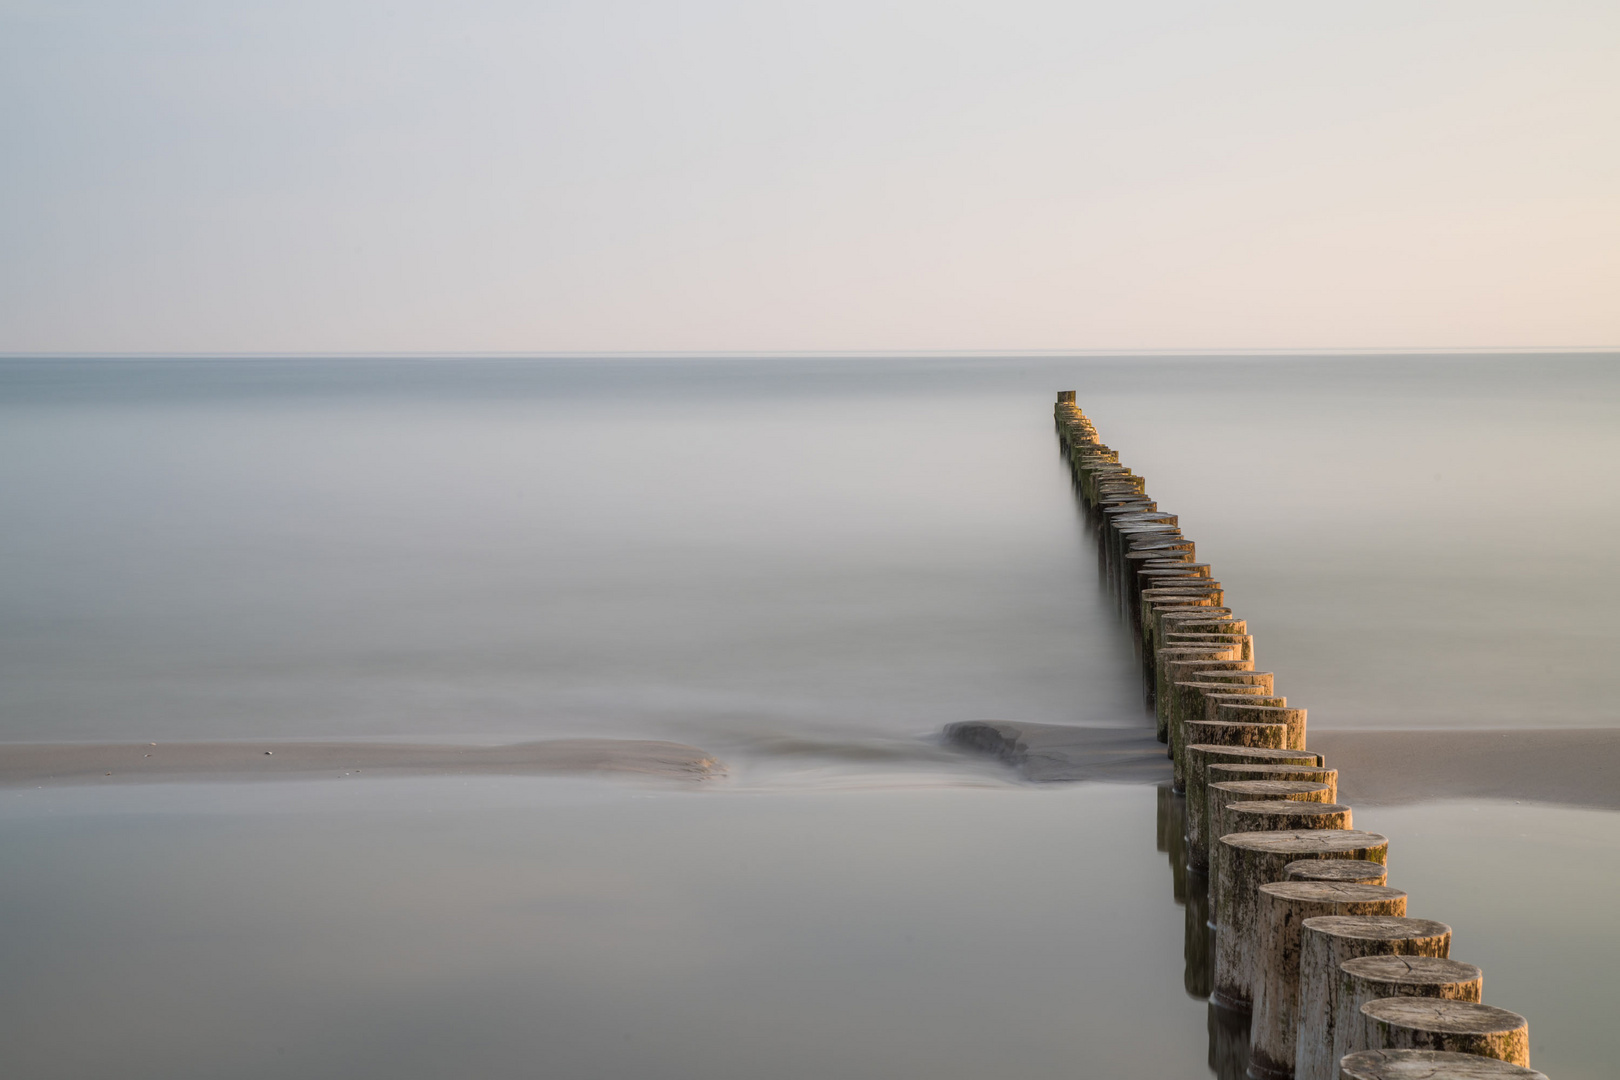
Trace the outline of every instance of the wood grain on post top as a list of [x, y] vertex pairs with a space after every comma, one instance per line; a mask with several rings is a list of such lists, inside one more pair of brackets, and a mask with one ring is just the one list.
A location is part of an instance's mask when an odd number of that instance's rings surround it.
[[1378, 955], [1352, 958], [1339, 965], [1345, 980], [1341, 985], [1334, 1031], [1344, 1034], [1334, 1051], [1348, 1053], [1375, 1048], [1368, 1043], [1361, 1007], [1371, 1001], [1402, 996], [1434, 998], [1473, 1002], [1482, 1001], [1483, 972], [1476, 966], [1447, 958], [1421, 956]]
[[1345, 1052], [1337, 1049], [1353, 1040], [1351, 1033], [1336, 1031], [1339, 994], [1351, 992], [1340, 966], [1347, 960], [1360, 956], [1391, 954], [1449, 957], [1451, 930], [1445, 923], [1413, 918], [1328, 916], [1309, 919], [1303, 923], [1300, 956], [1299, 1030], [1295, 1068], [1296, 1080], [1335, 1080], [1338, 1062]]
[[1452, 1051], [1499, 1059], [1524, 1067], [1530, 1066], [1528, 1024], [1522, 1015], [1481, 1003], [1421, 997], [1402, 996], [1375, 1000], [1362, 1005], [1360, 1012], [1366, 1019], [1365, 1035], [1371, 1049], [1420, 1049]]
[[1382, 886], [1323, 882], [1280, 881], [1259, 886], [1256, 940], [1249, 957], [1252, 967], [1249, 978], [1255, 991], [1249, 1072], [1262, 1080], [1284, 1080], [1294, 1075], [1298, 1014], [1301, 930], [1305, 919], [1333, 915], [1376, 915], [1405, 916], [1407, 897], [1403, 891]]
[[1425, 1050], [1360, 1051], [1344, 1058], [1340, 1067], [1339, 1080], [1549, 1080], [1545, 1074], [1500, 1060], [1477, 1055]]

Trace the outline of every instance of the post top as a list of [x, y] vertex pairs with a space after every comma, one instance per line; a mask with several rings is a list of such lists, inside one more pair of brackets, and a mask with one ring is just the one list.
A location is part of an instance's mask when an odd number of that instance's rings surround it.
[[[1395, 900], [1408, 896], [1403, 890], [1381, 885], [1340, 882], [1283, 881], [1266, 883], [1259, 886], [1259, 891], [1283, 900], [1311, 903], [1350, 903]], [[1412, 957], [1399, 957], [1394, 959], [1420, 959]]]
[[1387, 849], [1388, 838], [1380, 834], [1350, 829], [1311, 829], [1250, 832], [1229, 834], [1218, 839], [1221, 844], [1231, 848], [1278, 854], [1331, 854]]
[[[1517, 1013], [1481, 1003], [1407, 996], [1375, 999], [1363, 1005], [1360, 1012], [1374, 1020], [1419, 1030], [1463, 1034], [1484, 1034], [1525, 1029], [1528, 1025], [1526, 1019]], [[1307, 927], [1315, 920], [1306, 920]]]
[[1345, 1080], [1549, 1080], [1543, 1073], [1494, 1058], [1473, 1054], [1428, 1050], [1404, 1049], [1365, 1051], [1350, 1054], [1342, 1059], [1340, 1076]]
[[1320, 916], [1305, 920], [1302, 925], [1305, 931], [1327, 936], [1380, 941], [1443, 937], [1450, 937], [1451, 927], [1446, 924], [1431, 920], [1390, 916]]
[[1482, 978], [1482, 971], [1478, 966], [1447, 958], [1400, 955], [1374, 955], [1352, 958], [1340, 964], [1341, 970], [1353, 976], [1383, 983], [1421, 985], [1471, 982]]

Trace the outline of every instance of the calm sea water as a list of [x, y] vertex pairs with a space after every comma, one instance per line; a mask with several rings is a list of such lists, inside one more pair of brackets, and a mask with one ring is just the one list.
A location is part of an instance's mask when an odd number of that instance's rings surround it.
[[1102, 432], [1197, 541], [1257, 636], [1261, 660], [1320, 726], [1593, 725], [1617, 722], [1604, 682], [1620, 624], [1591, 615], [1620, 603], [1620, 581], [1601, 562], [1606, 539], [1620, 529], [1620, 357], [1560, 357], [1043, 360], [360, 360], [0, 361], [0, 740], [397, 736], [498, 739], [584, 733], [664, 735], [712, 744], [774, 732], [830, 738], [916, 735], [965, 718], [1135, 724], [1141, 716], [1123, 639], [1108, 622], [1049, 429], [1052, 391], [1073, 387]]
[[[0, 742], [372, 737], [499, 741], [578, 734], [676, 738], [716, 751], [736, 767], [732, 780], [689, 792], [553, 778], [35, 788], [0, 794], [0, 1042], [18, 1076], [1203, 1076], [1230, 1041], [1189, 994], [1184, 920], [1148, 788], [1033, 789], [923, 749], [944, 723], [979, 718], [1145, 725], [1135, 666], [1081, 530], [1049, 423], [1053, 391], [1068, 388], [1213, 563], [1283, 692], [1323, 727], [1611, 725], [1618, 721], [1603, 684], [1620, 634], [1605, 614], [1620, 591], [1597, 557], [1620, 518], [1620, 357], [1337, 358], [0, 361]], [[1620, 1049], [1602, 1020], [1620, 1006], [1605, 974], [1620, 950], [1602, 900], [1620, 886], [1613, 815], [1488, 803], [1359, 811], [1357, 823], [1392, 835], [1392, 882], [1413, 893], [1413, 913], [1454, 923], [1458, 957], [1484, 966], [1488, 1000], [1531, 1015], [1535, 1062], [1557, 1079], [1601, 1077]]]

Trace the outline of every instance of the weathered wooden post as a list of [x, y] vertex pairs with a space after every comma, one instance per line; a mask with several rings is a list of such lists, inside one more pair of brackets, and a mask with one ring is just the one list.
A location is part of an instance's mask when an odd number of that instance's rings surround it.
[[1153, 685], [1156, 716], [1162, 729], [1168, 731], [1168, 688], [1171, 680], [1191, 678], [1194, 672], [1201, 670], [1252, 670], [1252, 661], [1239, 659], [1240, 648], [1234, 644], [1222, 644], [1210, 646], [1184, 646], [1167, 644], [1154, 652], [1155, 675]]
[[1251, 661], [1255, 658], [1252, 635], [1233, 632], [1185, 631], [1180, 629], [1185, 623], [1179, 621], [1171, 624], [1166, 624], [1166, 632], [1164, 636], [1164, 647], [1233, 645], [1239, 650], [1238, 658]]
[[1418, 997], [1402, 996], [1370, 1001], [1361, 1007], [1369, 1049], [1424, 1049], [1473, 1054], [1529, 1068], [1530, 1062], [1527, 1020], [1521, 1015], [1481, 1003]]
[[1255, 927], [1258, 886], [1282, 879], [1284, 866], [1303, 859], [1353, 859], [1387, 862], [1388, 839], [1378, 834], [1348, 829], [1326, 829], [1228, 834], [1211, 842], [1211, 903], [1217, 930], [1215, 979], [1211, 1000], [1232, 1011], [1249, 1012], [1253, 991], [1246, 981], [1244, 928]]
[[1268, 827], [1263, 825], [1250, 829], [1233, 829], [1223, 812], [1230, 804], [1269, 800], [1289, 800], [1326, 805], [1331, 803], [1333, 789], [1325, 784], [1309, 781], [1261, 779], [1255, 780], [1221, 781], [1207, 784], [1207, 820], [1211, 822], [1213, 836], [1218, 837], [1229, 832], [1250, 831], [1267, 831]]
[[1549, 1080], [1545, 1074], [1498, 1059], [1469, 1054], [1427, 1050], [1381, 1050], [1359, 1052], [1346, 1056], [1340, 1064], [1339, 1080]]
[[[1336, 802], [1336, 770], [1319, 768], [1312, 764], [1278, 764], [1246, 762], [1232, 763], [1201, 763], [1205, 780], [1200, 786], [1194, 783], [1194, 757], [1189, 753], [1189, 766], [1186, 819], [1190, 865], [1197, 869], [1207, 869], [1207, 849], [1206, 822], [1213, 823], [1214, 818], [1210, 810], [1210, 788], [1217, 783], [1232, 783], [1257, 780], [1298, 782], [1326, 787], [1326, 796], [1318, 801]], [[1242, 798], [1229, 794], [1222, 797], [1229, 801], [1243, 801], [1258, 795]], [[1194, 804], [1194, 790], [1204, 790], [1205, 796]], [[1200, 853], [1193, 853], [1194, 846], [1202, 849]]]
[[1169, 689], [1169, 720], [1170, 750], [1173, 761], [1173, 779], [1179, 791], [1185, 787], [1185, 720], [1204, 720], [1206, 713], [1203, 698], [1204, 694], [1230, 692], [1233, 686], [1257, 686], [1266, 696], [1274, 692], [1274, 674], [1267, 672], [1231, 670], [1227, 671], [1199, 671], [1195, 679], [1171, 682]]
[[1313, 766], [1279, 764], [1223, 763], [1205, 764], [1206, 790], [1212, 784], [1251, 781], [1294, 781], [1326, 786], [1329, 795], [1322, 801], [1331, 802], [1337, 801], [1337, 770]]
[[1206, 690], [1203, 695], [1205, 711], [1203, 716], [1193, 718], [1208, 722], [1218, 722], [1217, 712], [1220, 705], [1230, 703], [1262, 705], [1274, 707], [1286, 707], [1287, 698], [1279, 695], [1253, 692], [1257, 688], [1242, 686], [1232, 686], [1225, 689], [1216, 689]]
[[1296, 749], [1304, 749], [1306, 745], [1306, 726], [1307, 712], [1304, 708], [1278, 707], [1246, 703], [1221, 702], [1215, 705], [1215, 719], [1232, 723], [1285, 724], [1289, 730], [1285, 746]]
[[1186, 721], [1183, 725], [1183, 736], [1188, 744], [1250, 746], [1271, 749], [1297, 749], [1286, 745], [1287, 727], [1281, 724], [1226, 723], [1199, 719]]
[[1247, 833], [1271, 831], [1298, 831], [1312, 829], [1351, 829], [1352, 808], [1343, 804], [1284, 800], [1213, 802], [1216, 815], [1212, 835], [1224, 836], [1233, 833]]
[[1206, 871], [1210, 864], [1208, 827], [1204, 824], [1208, 817], [1207, 790], [1210, 769], [1217, 764], [1271, 765], [1317, 768], [1321, 766], [1321, 756], [1305, 751], [1270, 750], [1248, 747], [1234, 747], [1200, 744], [1187, 747], [1186, 815], [1188, 826], [1188, 845], [1189, 865], [1196, 870]]
[[1378, 862], [1355, 860], [1306, 860], [1289, 864], [1284, 868], [1285, 880], [1294, 881], [1348, 884], [1387, 885], [1388, 867]]
[[1409, 918], [1328, 916], [1305, 920], [1301, 942], [1299, 1015], [1300, 1023], [1295, 1066], [1296, 1080], [1333, 1080], [1339, 1058], [1344, 1055], [1336, 1048], [1347, 1043], [1352, 1035], [1335, 1031], [1343, 962], [1356, 957], [1374, 955], [1449, 956], [1451, 929], [1443, 923]]
[[1483, 973], [1477, 966], [1439, 957], [1375, 955], [1352, 958], [1342, 964], [1334, 1031], [1344, 1037], [1335, 1041], [1334, 1053], [1338, 1055], [1374, 1048], [1368, 1044], [1361, 1007], [1371, 1001], [1405, 996], [1443, 999], [1476, 1003], [1482, 1000]]
[[1294, 1075], [1298, 1016], [1301, 928], [1305, 919], [1333, 915], [1405, 915], [1407, 897], [1403, 891], [1376, 885], [1282, 881], [1260, 885], [1257, 898], [1258, 930], [1250, 982], [1255, 989], [1249, 1072], [1260, 1080], [1287, 1080]]

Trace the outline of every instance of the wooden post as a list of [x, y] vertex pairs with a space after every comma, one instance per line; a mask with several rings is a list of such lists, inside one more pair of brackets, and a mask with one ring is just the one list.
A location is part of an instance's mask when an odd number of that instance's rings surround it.
[[1225, 802], [1215, 800], [1211, 802], [1215, 813], [1211, 835], [1218, 837], [1233, 833], [1247, 833], [1271, 831], [1296, 831], [1312, 829], [1351, 829], [1352, 808], [1343, 804], [1281, 799]]
[[1374, 1048], [1368, 1044], [1361, 1007], [1371, 1001], [1402, 996], [1432, 998], [1469, 1002], [1481, 1002], [1483, 973], [1477, 966], [1439, 957], [1374, 955], [1354, 958], [1341, 963], [1342, 976], [1334, 1031], [1344, 1036], [1337, 1041], [1333, 1051], [1336, 1056]]
[[1476, 1055], [1426, 1050], [1381, 1050], [1360, 1052], [1346, 1056], [1340, 1064], [1339, 1080], [1549, 1080], [1545, 1074], [1500, 1060]]
[[1215, 707], [1215, 719], [1235, 723], [1278, 723], [1287, 725], [1288, 735], [1284, 745], [1296, 749], [1304, 749], [1306, 745], [1306, 710], [1302, 708], [1276, 707], [1245, 703], [1217, 703]]
[[1258, 686], [1266, 696], [1272, 694], [1274, 687], [1274, 677], [1271, 672], [1235, 671], [1200, 671], [1193, 680], [1171, 682], [1170, 687], [1169, 724], [1170, 750], [1173, 761], [1173, 778], [1178, 790], [1183, 790], [1185, 785], [1185, 738], [1184, 721], [1189, 720], [1203, 720], [1206, 714], [1203, 698], [1204, 693], [1230, 692], [1232, 686]]
[[1239, 659], [1252, 661], [1254, 657], [1253, 640], [1251, 635], [1232, 632], [1213, 632], [1183, 631], [1179, 628], [1187, 624], [1179, 621], [1174, 624], [1167, 624], [1164, 639], [1164, 647], [1189, 646], [1207, 646], [1232, 645], [1237, 647]]
[[1286, 697], [1273, 694], [1258, 694], [1250, 692], [1252, 687], [1235, 686], [1222, 690], [1208, 690], [1203, 694], [1205, 709], [1204, 716], [1194, 718], [1208, 722], [1218, 722], [1217, 712], [1220, 705], [1231, 703], [1261, 705], [1281, 708], [1286, 707], [1287, 701]]
[[1451, 931], [1445, 924], [1428, 920], [1373, 916], [1333, 916], [1308, 919], [1302, 924], [1299, 1010], [1300, 1022], [1295, 1065], [1296, 1080], [1333, 1080], [1340, 1054], [1336, 1050], [1352, 1036], [1335, 1031], [1338, 1008], [1338, 995], [1344, 978], [1339, 966], [1353, 957], [1375, 955], [1448, 956]]
[[1255, 926], [1258, 886], [1282, 879], [1284, 866], [1299, 860], [1339, 858], [1387, 862], [1388, 840], [1382, 835], [1355, 830], [1331, 829], [1228, 834], [1211, 843], [1211, 903], [1217, 930], [1215, 977], [1211, 1000], [1232, 1011], [1249, 1012], [1253, 992], [1247, 982], [1242, 950], [1244, 941], [1240, 928]]
[[1285, 868], [1285, 879], [1291, 881], [1318, 882], [1348, 884], [1387, 885], [1387, 866], [1376, 862], [1357, 860], [1306, 860], [1289, 864]]
[[1296, 781], [1322, 785], [1328, 788], [1328, 795], [1323, 801], [1332, 802], [1337, 801], [1337, 770], [1312, 766], [1280, 764], [1226, 763], [1206, 764], [1206, 791], [1209, 784], [1261, 780]]
[[1362, 1006], [1369, 1049], [1420, 1049], [1449, 1051], [1493, 1058], [1526, 1068], [1530, 1066], [1528, 1023], [1522, 1015], [1481, 1003], [1403, 996], [1374, 1000]]
[[1192, 720], [1183, 723], [1183, 736], [1188, 744], [1253, 746], [1270, 749], [1298, 749], [1286, 746], [1287, 726], [1282, 724], [1225, 723], [1202, 720]]
[[1155, 676], [1153, 685], [1156, 716], [1161, 728], [1168, 732], [1168, 687], [1174, 681], [1194, 678], [1197, 671], [1252, 670], [1253, 662], [1238, 659], [1239, 648], [1231, 644], [1212, 646], [1164, 646], [1154, 653]]
[[1187, 747], [1186, 813], [1189, 843], [1188, 847], [1189, 867], [1206, 872], [1210, 866], [1208, 828], [1204, 823], [1207, 816], [1207, 786], [1210, 768], [1217, 764], [1278, 765], [1311, 768], [1321, 767], [1320, 755], [1303, 751], [1267, 750], [1249, 747], [1233, 747], [1199, 744]]
[[1248, 831], [1267, 831], [1267, 827], [1259, 826], [1251, 830], [1229, 828], [1223, 812], [1230, 804], [1266, 800], [1290, 800], [1320, 804], [1330, 804], [1334, 790], [1326, 784], [1310, 781], [1259, 779], [1211, 782], [1206, 785], [1207, 796], [1202, 819], [1210, 823], [1212, 837], [1216, 838], [1229, 832]]
[[1300, 962], [1301, 926], [1307, 918], [1334, 915], [1374, 915], [1405, 916], [1407, 897], [1404, 892], [1382, 886], [1316, 882], [1282, 881], [1259, 886], [1257, 942], [1251, 954], [1253, 969], [1249, 977], [1255, 990], [1249, 1074], [1262, 1080], [1288, 1080], [1293, 1077], [1295, 1065]]

